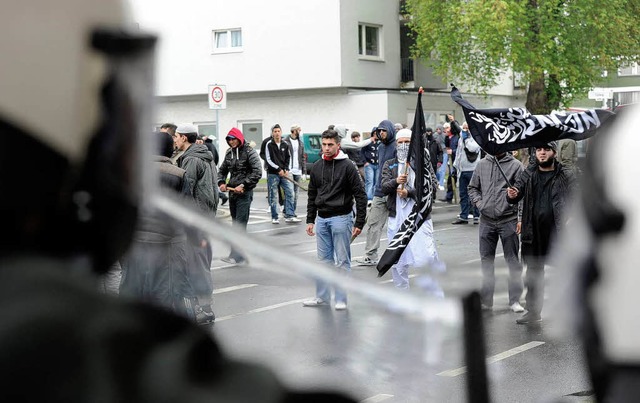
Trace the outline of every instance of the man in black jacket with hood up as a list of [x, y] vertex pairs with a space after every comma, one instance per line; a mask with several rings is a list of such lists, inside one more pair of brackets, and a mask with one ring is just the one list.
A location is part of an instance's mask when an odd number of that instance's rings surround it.
[[[246, 143], [242, 132], [234, 126], [227, 135], [226, 140], [230, 148], [226, 152], [224, 160], [220, 168], [218, 185], [221, 192], [229, 191], [229, 206], [233, 224], [246, 229], [249, 218], [250, 208], [253, 198], [253, 190], [261, 178], [262, 172], [260, 160], [256, 151]], [[245, 257], [232, 247], [229, 257], [221, 260], [233, 264], [245, 262]], [[226, 180], [228, 173], [230, 177], [228, 184]]]

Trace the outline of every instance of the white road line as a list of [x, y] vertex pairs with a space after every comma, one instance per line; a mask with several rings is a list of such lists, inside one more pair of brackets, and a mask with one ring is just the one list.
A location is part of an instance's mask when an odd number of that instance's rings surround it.
[[[497, 362], [539, 346], [545, 344], [545, 342], [537, 341], [533, 341], [498, 354], [487, 358], [486, 362], [489, 364]], [[466, 366], [459, 368], [455, 369], [441, 372], [436, 375], [440, 376], [451, 377], [455, 377], [464, 374], [467, 370]]]
[[213, 295], [229, 292], [235, 291], [248, 288], [256, 287], [258, 285], [256, 284], [242, 284], [240, 285], [222, 288], [213, 291]]
[[301, 224], [303, 223], [295, 223], [291, 224], [287, 223], [284, 223], [284, 225], [280, 224], [280, 226], [276, 228], [273, 228], [264, 230], [252, 231], [248, 233], [260, 233], [271, 232], [280, 230], [290, 228], [297, 226], [299, 226], [301, 230], [305, 231], [306, 227], [307, 226], [303, 227]]
[[394, 395], [384, 394], [379, 394], [374, 396], [373, 396], [363, 400], [359, 403], [376, 403], [384, 401], [394, 397]]
[[[459, 263], [462, 265], [474, 263], [479, 262], [482, 260], [479, 258], [475, 258], [477, 259], [473, 259]], [[499, 253], [501, 254], [495, 254], [496, 258], [500, 257], [504, 257], [504, 253]]]
[[309, 298], [302, 298], [304, 299], [299, 299], [281, 303], [260, 308], [255, 309], [245, 312], [224, 316], [225, 317], [216, 318], [216, 323], [222, 321], [233, 319], [243, 316], [267, 311], [280, 308], [286, 306], [296, 304], [300, 304]]

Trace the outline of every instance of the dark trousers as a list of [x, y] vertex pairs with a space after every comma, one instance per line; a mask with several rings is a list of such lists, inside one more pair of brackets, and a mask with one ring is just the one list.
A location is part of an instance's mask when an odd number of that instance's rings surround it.
[[456, 168], [451, 168], [451, 172], [447, 178], [446, 193], [446, 197], [445, 195], [446, 200], [450, 202], [452, 201], [454, 196], [453, 181], [458, 179], [457, 178], [457, 173], [455, 169]]
[[[211, 274], [212, 251], [210, 243], [204, 234], [197, 234], [200, 236], [192, 236], [187, 242], [187, 257], [188, 265], [187, 270], [189, 281], [201, 305], [207, 305], [207, 301], [211, 300], [213, 289], [213, 282]], [[206, 241], [206, 246], [202, 246], [202, 241]]]
[[497, 245], [499, 238], [501, 241], [505, 259], [509, 269], [508, 289], [509, 293], [509, 305], [519, 301], [523, 291], [522, 266], [518, 257], [519, 247], [519, 237], [516, 231], [517, 219], [501, 224], [488, 223], [485, 219], [480, 221], [479, 236], [479, 248], [483, 278], [481, 292], [482, 304], [489, 306], [493, 306], [493, 299], [495, 287], [495, 254]]
[[479, 211], [477, 207], [473, 206], [468, 195], [468, 186], [471, 180], [474, 171], [461, 171], [459, 179], [460, 203], [461, 208], [460, 219], [467, 221], [469, 213], [473, 214], [474, 219], [479, 219]]
[[[240, 194], [231, 192], [229, 198], [229, 202], [230, 214], [232, 218], [232, 225], [246, 230], [250, 213], [250, 208], [253, 198], [253, 189]], [[231, 245], [231, 250], [229, 256], [239, 262], [245, 260], [245, 256]]]
[[526, 302], [526, 310], [535, 314], [540, 315], [543, 306], [544, 296], [544, 276], [545, 256], [535, 256], [527, 253], [527, 246], [523, 245], [523, 259], [526, 263], [527, 269], [525, 282], [527, 287]]

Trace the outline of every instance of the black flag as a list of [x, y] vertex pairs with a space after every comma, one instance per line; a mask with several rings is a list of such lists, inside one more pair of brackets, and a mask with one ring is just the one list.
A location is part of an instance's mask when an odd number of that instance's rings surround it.
[[462, 107], [470, 132], [478, 144], [488, 153], [494, 155], [522, 148], [541, 146], [553, 141], [564, 139], [582, 140], [594, 135], [598, 129], [611, 117], [616, 113], [601, 109], [593, 109], [575, 113], [555, 112], [548, 115], [532, 115], [524, 108], [475, 109], [468, 101], [463, 99], [458, 89], [454, 86], [451, 91], [451, 98]]
[[[428, 149], [425, 145], [424, 138], [426, 127], [421, 99], [422, 93], [422, 88], [419, 89], [417, 103], [414, 119], [407, 163], [414, 170], [415, 178], [416, 203], [413, 207], [412, 211], [402, 224], [377, 264], [378, 277], [383, 276], [400, 258], [411, 239], [431, 212], [434, 196], [432, 186], [432, 172], [429, 168], [431, 163]], [[395, 197], [394, 194], [387, 197]]]

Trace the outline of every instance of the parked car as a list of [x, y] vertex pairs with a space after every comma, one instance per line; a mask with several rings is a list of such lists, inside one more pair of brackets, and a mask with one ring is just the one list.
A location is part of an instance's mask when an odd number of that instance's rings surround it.
[[304, 133], [302, 137], [304, 146], [304, 151], [306, 159], [306, 166], [307, 172], [310, 172], [312, 166], [316, 161], [320, 159], [321, 155], [321, 134], [317, 133]]

